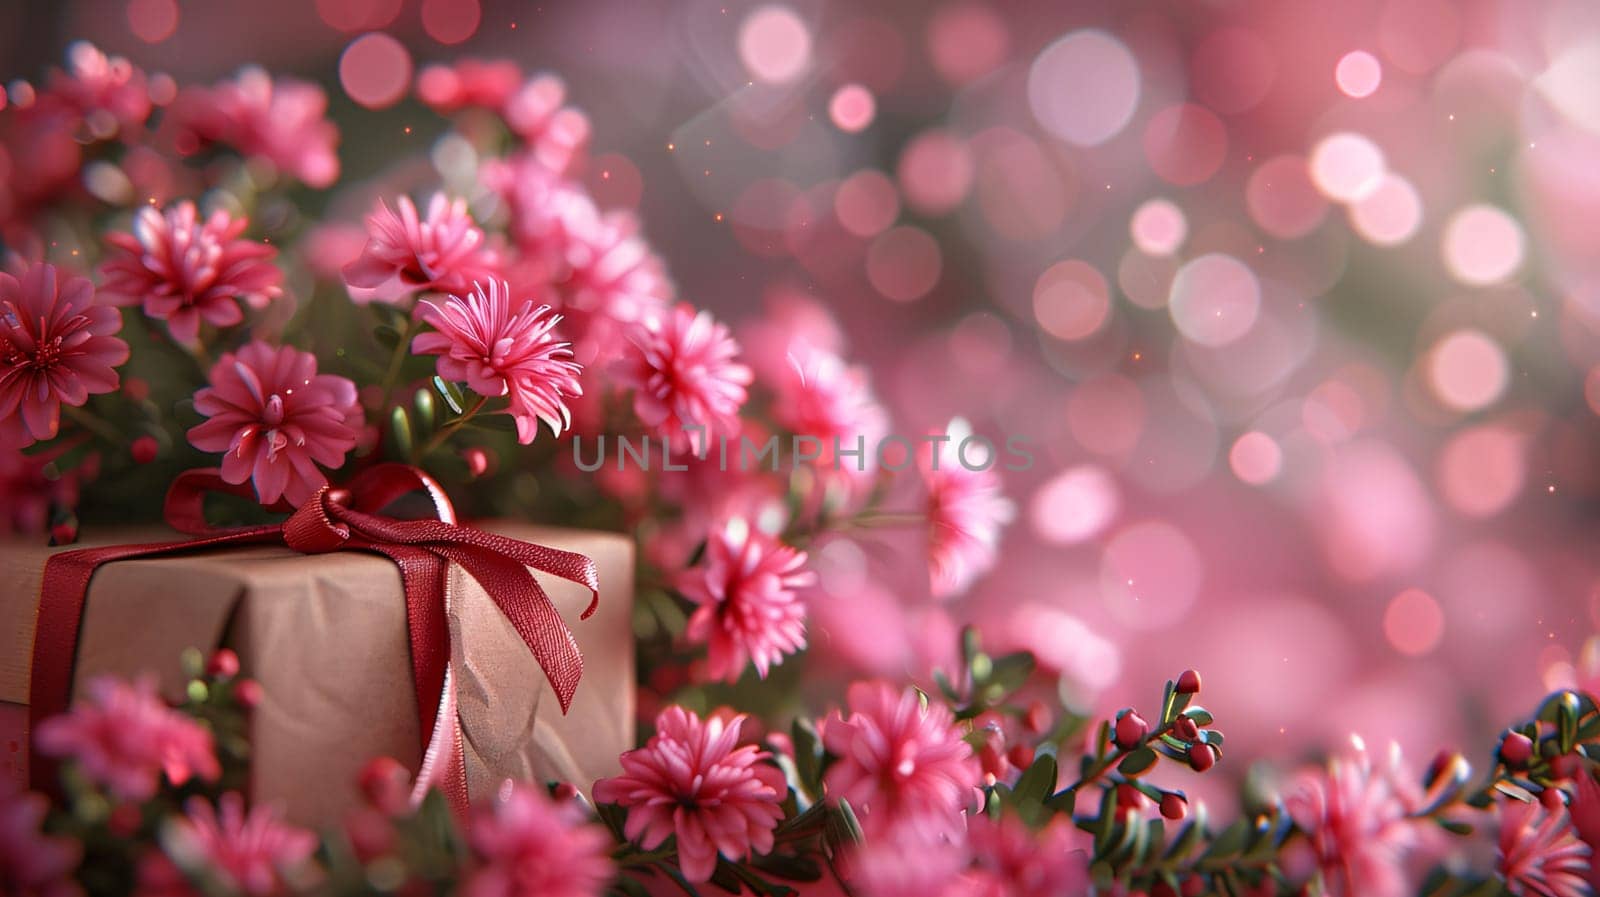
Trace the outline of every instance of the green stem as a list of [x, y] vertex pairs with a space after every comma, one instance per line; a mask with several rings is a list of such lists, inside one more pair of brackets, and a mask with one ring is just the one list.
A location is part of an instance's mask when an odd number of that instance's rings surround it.
[[[1124, 751], [1119, 747], [1109, 753], [1079, 779], [1058, 793], [1075, 792], [1097, 780], [1133, 751]], [[1172, 730], [1175, 719], [1162, 727], [1149, 733], [1134, 750], [1144, 747]]]
[[122, 445], [129, 439], [108, 422], [89, 411], [86, 407], [62, 404], [62, 413], [77, 425], [113, 445]]
[[389, 407], [394, 389], [405, 360], [409, 354], [409, 346], [423, 323], [417, 316], [411, 316], [392, 353], [389, 364], [381, 383], [381, 394], [382, 398], [379, 411], [383, 412]]
[[433, 434], [428, 440], [414, 450], [409, 463], [416, 464], [430, 452], [442, 445], [446, 440], [480, 412], [489, 399], [485, 396], [478, 396], [476, 400], [465, 409], [462, 414], [447, 423]]

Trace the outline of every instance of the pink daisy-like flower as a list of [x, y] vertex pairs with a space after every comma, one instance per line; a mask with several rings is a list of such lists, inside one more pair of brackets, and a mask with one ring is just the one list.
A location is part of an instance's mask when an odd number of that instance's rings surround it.
[[678, 581], [681, 592], [698, 606], [688, 621], [687, 636], [692, 642], [708, 644], [709, 675], [714, 679], [737, 681], [747, 663], [753, 662], [761, 678], [786, 655], [805, 646], [805, 608], [795, 590], [815, 584], [816, 574], [803, 569], [808, 556], [751, 527], [747, 519], [734, 518], [710, 535], [703, 565], [684, 572]]
[[76, 897], [83, 892], [71, 878], [81, 858], [81, 847], [70, 838], [45, 835], [41, 828], [50, 804], [43, 795], [22, 791], [6, 779], [0, 779], [0, 893], [22, 897]]
[[615, 873], [609, 857], [610, 838], [604, 829], [585, 822], [580, 806], [572, 801], [557, 803], [532, 785], [507, 781], [494, 801], [474, 814], [468, 837], [482, 863], [461, 888], [463, 897], [593, 897], [602, 893]]
[[[1592, 858], [1596, 849], [1600, 847], [1600, 784], [1591, 772], [1582, 771], [1575, 778], [1575, 788], [1572, 800], [1568, 808], [1574, 829], [1579, 837], [1590, 849]], [[1600, 865], [1591, 861], [1588, 876], [1589, 884], [1595, 893], [1600, 893]]]
[[556, 437], [572, 423], [565, 397], [581, 395], [580, 366], [571, 360], [570, 344], [558, 339], [551, 331], [562, 319], [545, 305], [535, 308], [531, 300], [525, 300], [513, 311], [510, 287], [506, 282], [491, 278], [486, 291], [480, 283], [466, 296], [451, 295], [439, 302], [424, 301], [421, 316], [438, 331], [419, 335], [412, 343], [412, 353], [438, 355], [437, 372], [446, 379], [465, 382], [478, 395], [509, 398], [508, 412], [515, 418], [519, 443], [534, 442], [541, 419]]
[[825, 747], [839, 758], [825, 775], [824, 788], [830, 801], [848, 800], [859, 816], [869, 838], [902, 829], [932, 841], [960, 827], [961, 811], [968, 806], [982, 772], [949, 709], [941, 704], [925, 703], [914, 688], [899, 688], [885, 682], [857, 682], [847, 690], [848, 718], [838, 713], [823, 721], [822, 736]]
[[1000, 529], [1012, 518], [1015, 509], [1000, 491], [1000, 478], [993, 468], [997, 461], [994, 444], [976, 440], [965, 442], [972, 434], [965, 422], [958, 419], [952, 422], [937, 447], [926, 441], [918, 450], [917, 465], [927, 492], [928, 556], [932, 592], [935, 598], [950, 598], [966, 590], [974, 580], [995, 565]]
[[397, 302], [420, 290], [461, 294], [476, 280], [485, 279], [494, 259], [484, 248], [484, 234], [469, 215], [465, 200], [450, 200], [438, 192], [429, 201], [426, 218], [420, 216], [410, 197], [402, 196], [397, 201], [398, 212], [380, 200], [376, 211], [367, 218], [368, 240], [359, 258], [344, 267], [343, 274], [355, 300]]
[[867, 493], [878, 465], [877, 449], [888, 430], [888, 415], [872, 394], [865, 369], [847, 364], [837, 354], [803, 343], [792, 344], [780, 376], [773, 385], [777, 397], [772, 407], [776, 422], [794, 434], [815, 437], [821, 444], [814, 466], [826, 483], [842, 482], [855, 497]]
[[195, 394], [195, 410], [210, 419], [187, 431], [190, 443], [202, 451], [224, 453], [220, 472], [226, 482], [238, 484], [252, 479], [261, 504], [272, 505], [282, 498], [297, 506], [307, 500], [327, 481], [322, 468], [338, 468], [357, 443], [363, 421], [355, 385], [345, 377], [317, 373], [317, 357], [289, 346], [275, 347], [257, 339], [233, 353], [224, 354], [210, 371], [210, 385]]
[[582, 186], [551, 170], [531, 152], [521, 152], [504, 159], [486, 160], [480, 170], [480, 178], [484, 186], [502, 196], [511, 214], [509, 231], [519, 248], [530, 257], [546, 265], [559, 277], [565, 276], [568, 266], [567, 255], [570, 247], [581, 244], [581, 235], [592, 231], [603, 216]]
[[277, 249], [261, 242], [238, 238], [248, 225], [248, 219], [236, 219], [220, 208], [202, 223], [194, 203], [184, 200], [163, 213], [152, 207], [143, 207], [134, 217], [132, 233], [113, 232], [105, 239], [117, 252], [102, 265], [102, 296], [116, 306], [142, 304], [146, 316], [166, 321], [172, 336], [183, 343], [195, 340], [202, 320], [220, 328], [237, 324], [244, 318], [236, 300], [240, 299], [259, 309], [281, 293], [282, 273], [271, 261]]
[[178, 150], [190, 155], [209, 143], [224, 143], [245, 155], [265, 159], [284, 172], [315, 188], [329, 187], [339, 176], [339, 164], [335, 151], [339, 134], [334, 124], [326, 119], [327, 97], [318, 85], [289, 78], [274, 79], [263, 69], [249, 65], [233, 80], [220, 82], [212, 88], [191, 88], [182, 92], [172, 108], [172, 118], [178, 131]]
[[974, 868], [968, 873], [973, 885], [971, 892], [989, 897], [1071, 897], [1088, 893], [1088, 854], [1079, 843], [1077, 831], [1067, 819], [1058, 817], [1036, 834], [1017, 817], [1007, 814], [996, 820], [985, 813], [973, 815], [968, 824], [968, 841], [972, 850]]
[[782, 771], [766, 762], [770, 755], [754, 746], [738, 744], [745, 716], [702, 720], [693, 713], [675, 705], [664, 710], [656, 720], [656, 733], [644, 747], [622, 754], [623, 775], [595, 782], [594, 799], [628, 808], [625, 835], [651, 850], [675, 833], [680, 865], [685, 878], [693, 883], [710, 880], [719, 854], [733, 861], [771, 851], [787, 788]]
[[589, 119], [578, 109], [565, 105], [566, 91], [564, 82], [556, 76], [546, 74], [534, 77], [506, 100], [503, 111], [507, 126], [528, 144], [536, 159], [553, 171], [564, 174], [584, 152], [591, 134]]
[[84, 117], [88, 132], [98, 139], [109, 139], [119, 130], [141, 126], [149, 116], [152, 106], [144, 73], [121, 56], [108, 56], [88, 41], [76, 41], [67, 48], [67, 69], [53, 72], [49, 85], [50, 94], [66, 103]]
[[82, 406], [91, 394], [109, 393], [119, 387], [120, 379], [114, 368], [129, 360], [128, 344], [115, 336], [123, 323], [116, 309], [94, 303], [94, 287], [86, 277], [69, 277], [60, 283], [56, 267], [40, 263], [23, 271], [20, 278], [0, 271], [0, 445], [24, 446], [57, 435], [61, 405]]
[[866, 897], [973, 897], [983, 893], [976, 888], [968, 873], [971, 855], [965, 832], [958, 829], [930, 838], [905, 828], [867, 839], [841, 856], [841, 867], [851, 886], [851, 892]]
[[[666, 314], [650, 317], [632, 333], [632, 344], [613, 368], [620, 383], [635, 389], [633, 406], [637, 417], [677, 447], [691, 447], [697, 454], [703, 452], [716, 436], [736, 436], [739, 432], [738, 412], [745, 400], [752, 373], [748, 367], [734, 361], [739, 349], [725, 326], [715, 321], [709, 314], [682, 303]], [[689, 428], [705, 428], [696, 438], [691, 438]]]
[[568, 222], [565, 264], [568, 274], [562, 285], [567, 297], [565, 306], [583, 325], [579, 343], [590, 363], [610, 362], [628, 347], [627, 332], [647, 319], [664, 314], [675, 293], [662, 262], [638, 233], [638, 220], [626, 212], [615, 212], [593, 217], [579, 216]]
[[162, 773], [176, 786], [194, 777], [213, 782], [220, 773], [209, 730], [160, 700], [154, 680], [148, 677], [132, 684], [104, 676], [90, 682], [87, 703], [80, 702], [69, 713], [44, 721], [36, 734], [37, 746], [46, 755], [71, 758], [84, 775], [120, 799], [139, 802], [156, 795]]
[[1419, 839], [1415, 826], [1408, 816], [1407, 802], [1390, 775], [1375, 767], [1364, 747], [1358, 740], [1353, 754], [1332, 758], [1325, 769], [1302, 773], [1286, 792], [1284, 805], [1296, 825], [1307, 836], [1321, 873], [1324, 888], [1331, 897], [1400, 897], [1408, 891], [1402, 861]]
[[286, 880], [307, 862], [316, 846], [316, 837], [310, 832], [282, 823], [273, 808], [259, 806], [246, 810], [242, 796], [233, 791], [221, 796], [216, 808], [200, 797], [191, 798], [186, 805], [187, 814], [171, 824], [171, 835], [166, 844], [169, 855], [180, 868], [217, 877], [225, 884], [252, 897], [261, 897], [279, 892]]
[[1499, 857], [1496, 868], [1511, 892], [1519, 897], [1584, 897], [1592, 893], [1588, 885], [1590, 848], [1578, 838], [1564, 809], [1547, 809], [1543, 804], [1507, 799], [1499, 803], [1500, 828], [1498, 841]]

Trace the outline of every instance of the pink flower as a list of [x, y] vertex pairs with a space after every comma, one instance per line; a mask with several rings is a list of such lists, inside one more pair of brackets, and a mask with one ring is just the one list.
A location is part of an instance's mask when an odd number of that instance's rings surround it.
[[927, 493], [928, 544], [930, 581], [934, 598], [948, 598], [964, 592], [978, 576], [992, 568], [996, 560], [1000, 530], [1013, 516], [1013, 507], [1000, 491], [1000, 479], [994, 468], [999, 459], [994, 444], [973, 437], [965, 422], [958, 419], [951, 424], [937, 446], [925, 441], [918, 451], [917, 462]]
[[68, 69], [53, 72], [50, 81], [50, 95], [63, 101], [84, 117], [88, 132], [98, 139], [109, 139], [121, 129], [133, 129], [143, 124], [149, 116], [152, 106], [144, 73], [122, 57], [109, 57], [88, 41], [76, 41], [67, 48]]
[[487, 61], [472, 59], [464, 59], [452, 65], [434, 64], [424, 67], [418, 76], [416, 88], [419, 99], [436, 111], [447, 114], [466, 107], [477, 107], [495, 110], [501, 109], [517, 89], [523, 75], [517, 63], [506, 60]]
[[709, 536], [704, 565], [685, 571], [679, 581], [680, 591], [698, 606], [688, 622], [687, 635], [691, 641], [708, 644], [709, 675], [714, 679], [737, 681], [747, 662], [752, 662], [763, 679], [770, 668], [805, 645], [805, 608], [795, 590], [815, 584], [816, 574], [803, 570], [807, 555], [779, 542], [776, 538], [753, 529], [745, 518], [734, 518]]
[[535, 786], [507, 781], [491, 805], [478, 809], [470, 825], [469, 840], [483, 863], [462, 886], [463, 897], [593, 897], [602, 893], [615, 873], [609, 857], [610, 838], [604, 829], [584, 822], [584, 814], [574, 801], [557, 804]]
[[380, 200], [376, 211], [367, 218], [368, 240], [359, 258], [344, 267], [343, 274], [355, 300], [397, 302], [420, 290], [462, 294], [473, 281], [486, 278], [493, 259], [484, 249], [484, 234], [469, 215], [464, 199], [448, 200], [443, 193], [435, 193], [429, 203], [426, 218], [421, 218], [410, 198], [402, 195], [397, 202], [398, 214]]
[[81, 466], [57, 474], [49, 465], [52, 453], [24, 454], [20, 449], [0, 447], [0, 509], [0, 535], [15, 533], [41, 533], [48, 530], [53, 506], [73, 507], [79, 494], [79, 483], [83, 470]]
[[265, 159], [282, 171], [314, 187], [325, 188], [338, 179], [339, 163], [334, 150], [339, 138], [337, 128], [325, 118], [327, 99], [320, 86], [286, 77], [275, 80], [261, 68], [253, 66], [242, 69], [235, 80], [219, 82], [214, 88], [191, 88], [181, 93], [171, 112], [178, 131], [178, 150], [185, 155], [199, 151], [207, 143], [227, 144], [245, 155]]
[[1284, 805], [1297, 827], [1307, 835], [1329, 897], [1400, 897], [1408, 891], [1402, 863], [1408, 851], [1417, 843], [1418, 833], [1409, 818], [1406, 800], [1389, 774], [1375, 768], [1363, 745], [1357, 740], [1355, 753], [1330, 759], [1326, 769], [1301, 773], [1284, 796]]
[[[1576, 776], [1573, 798], [1568, 808], [1576, 833], [1590, 849], [1591, 857], [1600, 842], [1600, 784], [1591, 772], [1585, 770]], [[1600, 864], [1591, 863], [1588, 878], [1589, 884], [1596, 893], [1600, 893]]]
[[1511, 893], [1523, 897], [1585, 897], [1592, 893], [1588, 886], [1590, 849], [1574, 832], [1567, 813], [1562, 809], [1548, 810], [1542, 804], [1509, 799], [1499, 801], [1500, 823], [1498, 873], [1504, 878]]
[[317, 373], [317, 357], [289, 346], [276, 348], [258, 339], [221, 358], [210, 371], [210, 386], [195, 393], [195, 410], [210, 419], [187, 431], [190, 443], [202, 451], [224, 453], [220, 474], [227, 482], [238, 484], [252, 479], [261, 504], [272, 505], [282, 498], [297, 506], [311, 497], [327, 480], [322, 468], [338, 468], [357, 443], [363, 421], [354, 383], [344, 377]]
[[285, 880], [306, 863], [317, 843], [313, 833], [282, 823], [271, 808], [258, 806], [246, 811], [242, 797], [233, 791], [221, 796], [216, 808], [200, 797], [191, 798], [186, 805], [187, 815], [173, 822], [167, 845], [168, 853], [181, 869], [219, 877], [224, 884], [254, 897], [276, 893], [282, 888]]
[[535, 440], [541, 419], [556, 437], [571, 425], [571, 416], [564, 397], [581, 395], [580, 366], [571, 360], [570, 346], [551, 332], [562, 319], [546, 306], [535, 308], [529, 299], [513, 310], [510, 286], [502, 280], [490, 279], [487, 293], [479, 283], [468, 296], [447, 296], [442, 302], [424, 301], [421, 315], [437, 332], [420, 334], [412, 343], [413, 353], [438, 355], [438, 374], [447, 379], [466, 382], [479, 396], [508, 396], [510, 413], [516, 421], [519, 442], [526, 444]]
[[567, 298], [566, 307], [583, 325], [580, 347], [592, 362], [609, 362], [628, 347], [627, 332], [647, 319], [664, 313], [675, 292], [662, 262], [638, 234], [638, 220], [624, 211], [602, 215], [577, 217], [567, 222], [565, 258], [568, 273], [563, 285]]
[[888, 428], [888, 415], [872, 394], [865, 369], [847, 364], [838, 355], [803, 342], [792, 343], [780, 377], [774, 383], [773, 415], [778, 424], [794, 434], [813, 437], [821, 442], [815, 468], [828, 482], [841, 482], [858, 494], [866, 492], [878, 465], [877, 449]]
[[152, 207], [141, 208], [134, 218], [132, 233], [108, 233], [106, 242], [119, 251], [102, 265], [102, 296], [116, 305], [142, 304], [146, 315], [166, 321], [175, 340], [187, 343], [196, 340], [201, 319], [219, 328], [238, 324], [244, 317], [235, 300], [240, 299], [259, 309], [281, 293], [282, 272], [270, 262], [277, 250], [265, 243], [237, 238], [248, 227], [247, 219], [234, 219], [221, 208], [201, 223], [194, 203], [184, 200], [163, 213]]
[[656, 720], [656, 733], [644, 747], [622, 754], [623, 775], [594, 783], [595, 800], [619, 804], [629, 810], [625, 834], [651, 850], [675, 833], [681, 871], [691, 883], [710, 880], [719, 853], [730, 861], [768, 852], [773, 848], [773, 830], [783, 814], [779, 805], [788, 792], [781, 770], [765, 762], [770, 755], [750, 745], [738, 746], [743, 714], [727, 721], [717, 716], [703, 722], [695, 714], [675, 705], [664, 710]]
[[45, 835], [40, 828], [48, 809], [48, 802], [43, 795], [19, 791], [8, 779], [0, 779], [0, 893], [22, 897], [76, 897], [83, 892], [71, 879], [81, 857], [81, 847], [70, 838]]
[[843, 867], [853, 893], [866, 897], [974, 897], [978, 892], [968, 873], [971, 856], [965, 833], [957, 829], [943, 835], [929, 837], [904, 828], [872, 837], [843, 855]]
[[120, 380], [114, 368], [129, 360], [128, 344], [112, 335], [121, 330], [121, 317], [115, 309], [94, 303], [94, 289], [88, 278], [70, 277], [60, 284], [55, 266], [40, 263], [22, 272], [20, 279], [0, 271], [0, 445], [24, 446], [57, 435], [61, 405], [82, 406], [90, 395], [110, 392], [118, 388]]
[[[746, 386], [752, 381], [751, 369], [734, 361], [739, 349], [724, 325], [718, 323], [706, 312], [696, 312], [690, 305], [681, 304], [671, 311], [648, 319], [633, 332], [632, 345], [614, 368], [619, 382], [635, 390], [633, 408], [640, 420], [679, 447], [692, 446], [697, 454], [706, 450], [715, 436], [736, 436], [739, 432], [738, 413], [747, 396]], [[705, 428], [697, 440], [688, 436], [690, 427]]]
[[1036, 834], [1016, 817], [1008, 814], [996, 821], [985, 813], [978, 813], [968, 821], [968, 839], [974, 860], [974, 868], [969, 874], [973, 884], [972, 892], [990, 897], [1069, 897], [1088, 893], [1088, 853], [1079, 845], [1076, 830], [1067, 819], [1058, 817]]
[[173, 785], [182, 785], [192, 777], [213, 782], [220, 773], [209, 730], [166, 704], [157, 695], [154, 679], [146, 678], [131, 684], [104, 676], [89, 683], [89, 703], [79, 703], [68, 713], [45, 721], [37, 730], [36, 743], [43, 754], [74, 759], [83, 775], [124, 801], [143, 802], [156, 794], [162, 773]]
[[905, 828], [929, 841], [960, 827], [960, 817], [981, 777], [979, 767], [950, 710], [941, 704], [925, 703], [914, 688], [899, 688], [884, 682], [857, 682], [847, 690], [848, 718], [836, 713], [822, 723], [824, 747], [839, 758], [825, 776], [824, 787], [830, 801], [848, 800], [859, 816], [868, 838]]
[[508, 158], [486, 161], [479, 172], [483, 186], [503, 196], [511, 214], [510, 231], [520, 250], [564, 275], [566, 270], [568, 249], [577, 242], [577, 234], [591, 231], [602, 216], [592, 199], [582, 186], [551, 170], [531, 152], [522, 152]]
[[538, 160], [554, 172], [565, 173], [586, 148], [591, 132], [590, 122], [581, 111], [565, 105], [566, 89], [560, 78], [547, 74], [534, 77], [507, 99], [503, 110], [506, 122], [512, 131], [527, 143]]

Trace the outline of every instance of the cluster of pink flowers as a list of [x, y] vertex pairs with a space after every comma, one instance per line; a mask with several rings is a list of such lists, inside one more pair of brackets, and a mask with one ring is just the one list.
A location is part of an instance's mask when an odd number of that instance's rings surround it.
[[1284, 805], [1297, 826], [1310, 835], [1311, 849], [1330, 895], [1401, 897], [1407, 890], [1407, 880], [1401, 861], [1418, 840], [1418, 830], [1409, 816], [1411, 808], [1403, 797], [1398, 776], [1377, 764], [1359, 741], [1349, 754], [1331, 758], [1325, 770], [1303, 773], [1286, 791]]
[[265, 897], [282, 892], [286, 878], [292, 879], [297, 868], [305, 864], [318, 844], [313, 833], [284, 823], [269, 806], [258, 805], [247, 809], [240, 794], [231, 792], [222, 795], [216, 805], [199, 797], [189, 800], [186, 815], [175, 822], [166, 847], [169, 856], [182, 869], [197, 870], [250, 897]]
[[734, 682], [751, 662], [763, 678], [770, 668], [805, 645], [804, 607], [798, 591], [816, 583], [816, 574], [803, 569], [808, 556], [753, 528], [745, 518], [734, 518], [709, 536], [704, 564], [685, 572], [678, 583], [683, 594], [698, 606], [688, 622], [687, 637], [708, 646], [708, 676]]
[[156, 793], [163, 775], [172, 783], [181, 785], [192, 777], [207, 781], [215, 780], [220, 772], [209, 731], [187, 716], [168, 707], [157, 694], [154, 681], [148, 678], [132, 684], [115, 679], [101, 678], [90, 682], [87, 703], [79, 703], [70, 713], [44, 722], [36, 734], [36, 744], [45, 754], [73, 759], [84, 776], [118, 799], [137, 802], [149, 799]]
[[377, 209], [367, 220], [369, 239], [359, 258], [343, 268], [353, 301], [399, 302], [421, 291], [465, 294], [475, 282], [487, 279], [494, 267], [494, 259], [485, 246], [485, 235], [468, 213], [464, 199], [449, 200], [440, 192], [430, 199], [425, 219], [409, 197], [401, 196], [397, 201], [398, 213], [380, 200]]
[[535, 894], [545, 897], [590, 897], [601, 892], [614, 876], [614, 867], [607, 853], [612, 841], [604, 829], [585, 822], [586, 813], [576, 800], [556, 802], [531, 785], [507, 781], [492, 802], [475, 813], [468, 832], [469, 840], [481, 863], [462, 888], [465, 897], [518, 897]]

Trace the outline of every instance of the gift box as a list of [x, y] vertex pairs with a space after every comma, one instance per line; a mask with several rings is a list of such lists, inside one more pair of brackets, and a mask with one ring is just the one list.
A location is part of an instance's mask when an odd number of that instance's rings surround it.
[[[240, 655], [242, 673], [261, 684], [263, 699], [251, 714], [251, 796], [281, 804], [289, 820], [304, 825], [328, 824], [358, 802], [357, 777], [366, 760], [383, 754], [418, 769], [425, 739], [413, 684], [406, 604], [400, 571], [387, 557], [359, 551], [301, 554], [282, 546], [251, 546], [118, 561], [98, 568], [86, 594], [72, 683], [75, 698], [94, 676], [156, 674], [167, 697], [177, 699], [185, 685], [177, 662], [182, 649], [230, 647]], [[587, 587], [551, 576], [535, 574], [571, 631], [584, 657], [583, 675], [565, 715], [544, 672], [502, 611], [474, 578], [452, 563], [447, 611], [451, 658], [467, 790], [472, 800], [485, 798], [505, 778], [566, 781], [586, 790], [596, 778], [616, 774], [619, 753], [634, 745], [634, 661], [631, 616], [634, 565], [632, 540], [617, 534], [499, 522], [478, 527], [510, 538], [585, 555], [596, 564], [599, 602], [592, 617], [579, 619], [592, 600]], [[0, 546], [0, 768], [21, 783], [27, 778], [30, 665], [43, 569], [55, 549], [11, 543]], [[173, 540], [165, 529], [95, 534], [76, 547]]]

